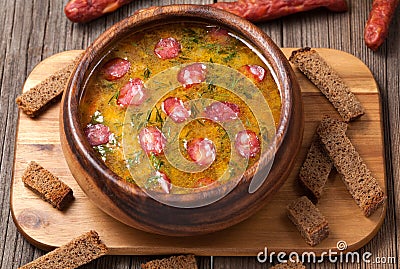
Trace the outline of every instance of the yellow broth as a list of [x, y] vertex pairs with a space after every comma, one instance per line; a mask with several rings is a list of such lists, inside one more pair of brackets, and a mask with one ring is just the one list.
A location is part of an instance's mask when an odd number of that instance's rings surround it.
[[[254, 48], [250, 48], [235, 35], [215, 39], [209, 33], [214, 27], [198, 24], [181, 23], [162, 26], [134, 34], [119, 41], [99, 64], [88, 79], [79, 109], [82, 128], [90, 124], [102, 123], [109, 128], [112, 135], [110, 140], [107, 144], [94, 146], [100, 157], [112, 171], [128, 182], [135, 183], [128, 168], [133, 163], [141, 161], [148, 157], [153, 168], [161, 171], [167, 175], [173, 186], [188, 188], [193, 188], [203, 185], [198, 181], [205, 178], [219, 179], [228, 167], [232, 151], [231, 142], [226, 132], [220, 124], [201, 117], [184, 123], [182, 131], [178, 134], [168, 134], [170, 138], [175, 135], [179, 143], [179, 150], [186, 159], [190, 160], [187, 154], [185, 146], [189, 140], [200, 137], [213, 141], [217, 153], [215, 161], [205, 170], [197, 173], [190, 173], [179, 170], [169, 163], [164, 154], [147, 156], [138, 143], [130, 147], [131, 152], [124, 152], [122, 144], [123, 130], [127, 108], [119, 106], [116, 101], [121, 87], [133, 78], [140, 78], [145, 83], [157, 74], [172, 67], [192, 63], [213, 63], [226, 66], [236, 70], [247, 64], [262, 66], [266, 71], [265, 77], [261, 82], [251, 79], [269, 105], [275, 123], [271, 122], [264, 124], [270, 127], [261, 131], [254, 113], [260, 107], [248, 107], [245, 101], [228, 89], [214, 84], [209, 80], [185, 88], [181, 86], [169, 92], [164, 96], [159, 96], [159, 101], [149, 114], [147, 118], [148, 122], [144, 122], [139, 128], [146, 126], [156, 126], [161, 130], [168, 116], [162, 110], [161, 105], [162, 101], [169, 97], [178, 97], [184, 102], [199, 98], [204, 98], [232, 102], [240, 108], [239, 118], [245, 128], [254, 131], [260, 141], [268, 142], [275, 133], [275, 126], [279, 121], [281, 105], [279, 92], [276, 84], [267, 66], [257, 55]], [[131, 64], [129, 71], [120, 79], [109, 81], [104, 78], [101, 71], [102, 64], [116, 57], [128, 60]], [[178, 56], [171, 59], [161, 59], [155, 55], [154, 51], [155, 44], [162, 38], [173, 37], [181, 43], [181, 50]], [[247, 166], [251, 166], [260, 158], [260, 152], [255, 156], [249, 158]], [[196, 107], [190, 107], [193, 116], [201, 115], [201, 111], [196, 111]], [[151, 177], [152, 172], [142, 171]], [[224, 77], [224, 73], [212, 75]], [[235, 81], [229, 81], [234, 87]]]

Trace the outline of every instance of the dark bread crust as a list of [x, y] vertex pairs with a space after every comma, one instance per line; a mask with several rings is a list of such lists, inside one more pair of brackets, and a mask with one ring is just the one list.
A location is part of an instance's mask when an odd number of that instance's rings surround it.
[[[324, 187], [331, 171], [333, 167], [333, 164], [330, 158], [325, 151], [317, 133], [315, 133], [306, 157], [300, 169], [299, 175], [299, 179], [302, 184], [309, 192], [312, 197], [312, 200], [318, 201], [321, 196]], [[347, 128], [347, 123], [342, 123], [339, 131], [346, 132]]]
[[291, 52], [292, 53], [288, 60], [292, 63], [323, 93], [336, 109], [346, 123], [347, 122], [351, 121], [365, 114], [364, 109], [358, 99], [350, 90], [343, 80], [331, 66], [314, 50], [308, 47]]
[[50, 203], [54, 207], [60, 210], [62, 210], [66, 208], [74, 198], [72, 189], [52, 174], [52, 173], [45, 169], [36, 162], [30, 162], [23, 175], [22, 178], [24, 185], [40, 196], [44, 200]]
[[287, 263], [281, 263], [274, 266], [269, 269], [306, 269], [306, 267], [300, 262], [292, 262], [288, 261]]
[[309, 47], [305, 47], [292, 51], [290, 58], [289, 56], [289, 61], [293, 63], [293, 65], [295, 60], [296, 62], [296, 56], [297, 58], [298, 54], [300, 54], [311, 51], [311, 48]]
[[300, 183], [308, 190], [312, 197], [312, 201], [318, 201], [322, 194], [325, 185], [331, 171], [333, 167], [333, 163], [324, 151], [318, 136], [314, 136], [306, 157], [300, 169], [299, 176]]
[[178, 256], [174, 256], [167, 258], [150, 261], [144, 264], [141, 264], [141, 268], [144, 269], [193, 269], [197, 269], [197, 263], [194, 255], [182, 255]]
[[317, 132], [322, 142], [327, 153], [330, 157], [336, 169], [339, 173], [346, 187], [359, 207], [361, 208], [365, 216], [369, 216], [378, 208], [383, 205], [386, 199], [384, 192], [378, 184], [376, 179], [372, 176], [370, 171], [349, 139], [344, 132], [338, 132], [339, 126], [344, 123], [328, 117], [325, 117], [318, 128]]
[[302, 236], [309, 245], [314, 246], [320, 243], [324, 239], [328, 237], [329, 233], [329, 229], [328, 222], [319, 210], [306, 196], [302, 196], [291, 203], [287, 207], [288, 218], [292, 221], [300, 232]]
[[87, 263], [104, 255], [108, 252], [106, 245], [102, 244], [96, 231], [90, 231], [74, 239], [68, 243], [50, 252], [27, 264], [18, 269], [44, 269], [67, 268], [72, 269], [77, 268]]
[[15, 99], [18, 106], [24, 113], [30, 117], [36, 117], [40, 115], [49, 105], [61, 99], [62, 94], [66, 86], [70, 76], [77, 62], [79, 57], [74, 60], [74, 61], [55, 73], [50, 76], [41, 82], [37, 85], [33, 87], [28, 91], [23, 93]]

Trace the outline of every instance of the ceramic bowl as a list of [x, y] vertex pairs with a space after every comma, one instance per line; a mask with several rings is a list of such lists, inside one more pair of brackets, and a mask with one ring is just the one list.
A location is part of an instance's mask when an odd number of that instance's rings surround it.
[[[62, 148], [72, 174], [86, 195], [102, 210], [116, 219], [132, 227], [148, 232], [172, 236], [188, 236], [214, 232], [239, 223], [257, 212], [278, 190], [289, 176], [302, 141], [304, 121], [300, 89], [289, 63], [281, 51], [264, 32], [249, 22], [229, 13], [206, 6], [188, 5], [171, 5], [173, 6], [155, 7], [140, 12], [117, 23], [98, 37], [84, 53], [72, 75], [63, 97], [60, 119], [60, 128]], [[280, 120], [276, 128], [275, 146], [270, 148], [261, 156], [257, 165], [260, 173], [266, 178], [256, 190], [249, 192], [250, 185], [257, 166], [250, 167], [244, 174], [237, 185], [224, 197], [207, 205], [191, 208], [176, 207], [155, 200], [135, 184], [127, 183], [107, 167], [87, 141], [79, 121], [78, 106], [82, 96], [85, 81], [92, 70], [113, 44], [133, 32], [171, 22], [196, 22], [219, 26], [246, 38], [260, 51], [267, 61], [279, 87], [282, 105]], [[219, 187], [207, 191], [181, 195], [170, 194], [175, 200], [190, 201], [201, 199], [206, 195], [214, 195], [221, 191]]]

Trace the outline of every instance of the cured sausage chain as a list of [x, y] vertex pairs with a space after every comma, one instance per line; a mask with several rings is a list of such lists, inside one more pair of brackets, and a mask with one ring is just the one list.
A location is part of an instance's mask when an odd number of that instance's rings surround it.
[[79, 22], [81, 23], [90, 21], [95, 19], [107, 13], [112, 12], [116, 10], [120, 7], [133, 1], [134, 0], [72, 0], [67, 3], [64, 9], [65, 15], [66, 13], [67, 18], [74, 22]]
[[[296, 0], [292, 1], [274, 0], [240, 0], [233, 2], [219, 2], [210, 5], [212, 6], [227, 11], [254, 22], [271, 20], [296, 13], [323, 7], [335, 12], [343, 12], [348, 10], [347, 2], [344, 0], [335, 1], [331, 0]], [[390, 24], [400, 0], [374, 0], [370, 15], [365, 27], [364, 37], [366, 45], [373, 50], [377, 50], [384, 41], [388, 33]], [[96, 19], [107, 13], [113, 12], [122, 6], [134, 0], [72, 0], [65, 6], [64, 11], [68, 19], [74, 22], [83, 23]]]
[[388, 34], [389, 30], [389, 26], [400, 0], [374, 0], [372, 8], [370, 13], [369, 18], [366, 24], [364, 34], [364, 39], [367, 46], [371, 49], [375, 51], [381, 46]]
[[[277, 0], [240, 0], [235, 2], [222, 2], [211, 4], [211, 6], [230, 12], [254, 22], [270, 20], [296, 13], [311, 10], [317, 8], [324, 7], [335, 12], [340, 12], [347, 11], [347, 2], [344, 0], [295, 0], [291, 1]], [[112, 12], [120, 7], [133, 1], [134, 0], [71, 0], [65, 7], [64, 11], [66, 15], [71, 21], [81, 23], [87, 22], [95, 19], [107, 13]]]
[[347, 11], [347, 2], [344, 0], [296, 0], [292, 1], [278, 0], [240, 0], [235, 2], [220, 2], [212, 4], [211, 6], [230, 12], [254, 22], [270, 20], [296, 13], [310, 10], [322, 7], [324, 7], [332, 11], [339, 12]]

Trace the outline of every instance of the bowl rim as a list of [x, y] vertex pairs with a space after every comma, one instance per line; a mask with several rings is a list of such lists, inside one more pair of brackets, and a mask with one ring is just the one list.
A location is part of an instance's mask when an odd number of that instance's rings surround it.
[[[252, 42], [255, 47], [260, 51], [267, 60], [276, 76], [281, 99], [281, 110], [279, 123], [276, 129], [274, 153], [267, 149], [267, 154], [276, 154], [283, 142], [288, 130], [293, 108], [293, 85], [297, 84], [290, 66], [285, 57], [279, 48], [266, 33], [248, 21], [225, 11], [208, 6], [187, 4], [188, 5], [173, 5], [154, 7], [143, 10], [113, 25], [104, 32], [89, 46], [81, 57], [71, 76], [64, 94], [61, 113], [62, 131], [66, 133], [68, 147], [73, 147], [73, 152], [80, 163], [86, 165], [90, 165], [102, 176], [107, 179], [119, 189], [142, 198], [151, 198], [135, 184], [127, 183], [112, 171], [100, 158], [84, 137], [83, 131], [79, 122], [78, 107], [83, 91], [84, 76], [98, 55], [104, 53], [104, 49], [127, 34], [140, 30], [140, 28], [156, 22], [175, 21], [181, 21], [195, 18], [200, 22], [219, 25], [243, 36]], [[269, 163], [270, 158], [261, 157], [245, 174], [238, 184], [248, 183], [249, 179], [257, 168], [256, 164], [262, 167]], [[101, 189], [105, 187], [95, 179]], [[279, 178], [279, 184], [283, 185], [283, 180]], [[241, 23], [232, 23], [232, 21]]]

